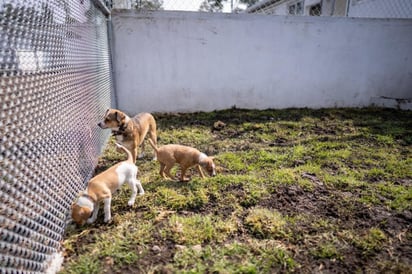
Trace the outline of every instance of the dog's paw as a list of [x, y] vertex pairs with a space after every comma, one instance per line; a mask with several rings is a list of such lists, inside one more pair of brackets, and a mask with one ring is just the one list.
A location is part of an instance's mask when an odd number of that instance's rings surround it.
[[133, 206], [135, 202], [134, 200], [129, 200], [128, 202], [128, 206]]
[[146, 154], [142, 153], [138, 155], [138, 159], [142, 159], [145, 155]]
[[94, 218], [89, 218], [87, 221], [88, 224], [91, 224], [95, 222], [97, 220]]
[[109, 218], [106, 218], [105, 216], [104, 221], [106, 223], [112, 222], [110, 221], [113, 219]]
[[145, 194], [145, 192], [143, 191], [141, 192], [139, 192], [140, 197], [141, 196]]

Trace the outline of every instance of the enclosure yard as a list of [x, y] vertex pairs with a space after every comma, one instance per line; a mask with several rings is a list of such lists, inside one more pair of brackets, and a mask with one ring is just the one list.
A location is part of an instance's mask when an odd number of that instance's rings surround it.
[[[158, 175], [159, 163], [152, 160], [152, 149], [146, 145], [146, 158], [137, 160], [140, 179], [146, 192], [144, 196], [138, 197], [132, 209], [126, 206], [130, 191], [126, 185], [115, 195], [112, 205], [113, 223], [104, 224], [101, 210], [97, 223], [79, 228], [69, 224], [64, 238], [65, 258], [62, 273], [277, 273], [281, 272], [314, 273], [378, 273], [408, 273], [412, 264], [412, 111], [367, 108], [369, 109], [296, 109], [255, 111], [235, 109], [187, 114], [155, 114], [158, 124], [159, 145], [174, 143], [189, 145], [217, 158], [218, 176], [202, 180], [192, 169], [192, 181], [183, 183], [164, 180]], [[124, 155], [116, 153], [112, 138], [96, 169], [97, 173], [124, 159]]]

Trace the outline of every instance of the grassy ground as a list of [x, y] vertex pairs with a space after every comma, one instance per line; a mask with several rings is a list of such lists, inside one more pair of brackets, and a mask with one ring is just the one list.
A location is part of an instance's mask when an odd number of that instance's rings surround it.
[[[125, 185], [115, 196], [112, 203], [113, 222], [105, 225], [101, 214], [95, 224], [80, 228], [70, 225], [64, 238], [65, 260], [62, 273], [277, 273], [281, 272], [314, 273], [407, 273], [412, 268], [412, 112], [382, 109], [324, 109], [320, 110], [298, 109], [253, 111], [232, 109], [206, 113], [182, 114], [155, 114], [158, 124], [159, 144], [177, 143], [193, 146], [210, 155], [216, 156], [218, 176], [202, 180], [192, 169], [192, 181], [185, 183], [164, 180], [158, 175], [159, 163], [152, 161], [152, 149], [146, 145], [146, 157], [136, 162], [146, 195], [138, 197], [133, 209], [126, 206], [130, 191]], [[126, 157], [116, 152], [111, 141], [99, 162], [96, 172], [103, 170]]]

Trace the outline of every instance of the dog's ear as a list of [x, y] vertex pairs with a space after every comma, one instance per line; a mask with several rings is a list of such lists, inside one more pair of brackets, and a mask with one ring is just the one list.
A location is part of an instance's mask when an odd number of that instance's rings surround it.
[[106, 118], [110, 110], [111, 109], [107, 109], [104, 115], [104, 118]]
[[124, 114], [116, 111], [115, 114], [115, 118], [118, 122], [119, 123], [123, 122], [121, 121], [124, 120], [125, 116]]

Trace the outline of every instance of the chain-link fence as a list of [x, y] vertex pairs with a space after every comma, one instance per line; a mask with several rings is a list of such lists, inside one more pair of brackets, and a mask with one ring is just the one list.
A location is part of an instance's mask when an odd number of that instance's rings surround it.
[[0, 202], [0, 273], [44, 272], [48, 267], [49, 260], [59, 249], [71, 203], [91, 176], [99, 154], [108, 137], [109, 132], [98, 129], [96, 123], [110, 105], [112, 86], [107, 33], [107, 11], [101, 1], [81, 0], [77, 1], [63, 0], [0, 0]]
[[120, 8], [144, 10], [168, 10], [191, 11], [214, 12], [243, 13], [274, 15], [281, 15], [330, 16], [366, 17], [377, 18], [412, 18], [412, 0], [113, 0], [114, 8]]

